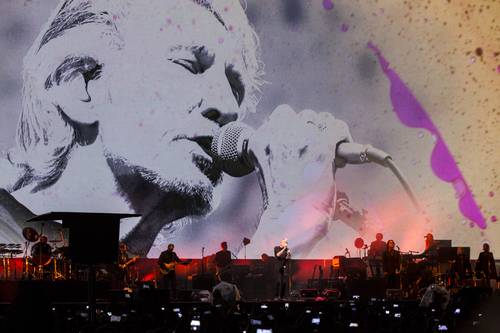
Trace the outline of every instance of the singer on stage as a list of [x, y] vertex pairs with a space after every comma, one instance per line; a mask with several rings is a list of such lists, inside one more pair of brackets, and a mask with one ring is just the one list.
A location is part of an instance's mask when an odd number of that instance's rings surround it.
[[285, 239], [281, 240], [278, 246], [274, 247], [274, 253], [275, 257], [278, 261], [279, 265], [279, 280], [277, 284], [276, 296], [283, 300], [287, 283], [285, 277], [289, 274], [289, 270], [288, 263], [291, 258], [291, 252], [288, 246], [288, 241], [285, 237]]

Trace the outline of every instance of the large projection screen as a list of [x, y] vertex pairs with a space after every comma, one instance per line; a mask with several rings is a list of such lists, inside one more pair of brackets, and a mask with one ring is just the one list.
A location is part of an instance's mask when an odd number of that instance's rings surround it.
[[[500, 211], [499, 145], [500, 121], [500, 55], [497, 16], [500, 4], [480, 1], [471, 6], [454, 1], [429, 2], [293, 0], [271, 1], [217, 1], [29, 0], [0, 2], [0, 111], [0, 243], [23, 243], [24, 217], [55, 211], [137, 213], [143, 218], [128, 219], [121, 225], [121, 237], [136, 254], [155, 258], [172, 242], [182, 257], [200, 257], [202, 250], [216, 252], [221, 241], [228, 241], [230, 251], [256, 259], [287, 237], [295, 258], [329, 258], [349, 251], [356, 256], [354, 240], [359, 237], [369, 244], [378, 232], [395, 241], [402, 251], [423, 251], [426, 233], [433, 233], [435, 239], [451, 239], [454, 246], [469, 246], [474, 259], [487, 241], [494, 253], [500, 253], [500, 228], [496, 219]], [[235, 120], [255, 130], [247, 137], [263, 172], [230, 175], [211, 150], [211, 138]], [[390, 169], [373, 163], [332, 167], [337, 145], [347, 141], [368, 144], [389, 153], [412, 187], [421, 209], [417, 210]], [[58, 224], [46, 225], [49, 238], [58, 236]], [[266, 208], [261, 183], [262, 178], [270, 201]], [[244, 250], [243, 237], [251, 240]]]

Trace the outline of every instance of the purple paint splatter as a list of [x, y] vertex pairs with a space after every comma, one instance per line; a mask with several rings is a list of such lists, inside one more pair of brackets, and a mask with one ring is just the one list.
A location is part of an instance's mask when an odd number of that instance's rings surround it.
[[332, 1], [330, 0], [323, 0], [323, 5], [324, 9], [329, 10], [333, 9], [334, 5]]
[[368, 46], [375, 54], [378, 58], [381, 67], [384, 73], [390, 82], [390, 97], [393, 108], [399, 119], [403, 124], [409, 127], [426, 129], [433, 134], [436, 139], [436, 143], [431, 156], [431, 167], [436, 176], [444, 181], [452, 183], [459, 199], [459, 208], [463, 216], [474, 222], [482, 229], [486, 229], [486, 222], [466, 182], [439, 131], [423, 108], [407, 86], [403, 82], [397, 73], [389, 67], [389, 63], [383, 56], [378, 48], [370, 42]]
[[344, 22], [341, 26], [341, 31], [343, 32], [347, 32], [349, 28], [349, 25], [345, 23]]
[[497, 72], [500, 73], [500, 65], [498, 65], [497, 68]]
[[491, 222], [497, 222], [497, 216], [493, 215], [492, 217], [491, 215]]

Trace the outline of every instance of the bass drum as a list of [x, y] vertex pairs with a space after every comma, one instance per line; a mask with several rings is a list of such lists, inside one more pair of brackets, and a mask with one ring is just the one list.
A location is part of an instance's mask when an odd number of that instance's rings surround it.
[[52, 253], [50, 246], [48, 244], [39, 242], [34, 245], [33, 246], [31, 250], [31, 261], [33, 265], [38, 266], [46, 266], [50, 264], [52, 257], [51, 255]]

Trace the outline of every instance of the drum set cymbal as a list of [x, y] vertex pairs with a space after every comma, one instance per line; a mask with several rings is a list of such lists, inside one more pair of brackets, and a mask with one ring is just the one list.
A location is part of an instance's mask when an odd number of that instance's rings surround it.
[[11, 255], [15, 255], [23, 253], [23, 250], [21, 250], [21, 244], [9, 243], [10, 244], [0, 243], [0, 255], [6, 255], [4, 254]]
[[21, 254], [25, 251], [23, 251], [19, 249], [2, 249], [4, 250], [0, 250], [0, 254], [7, 254], [16, 255]]
[[30, 242], [36, 242], [39, 238], [40, 236], [36, 230], [30, 227], [25, 227], [22, 232], [23, 235], [26, 240]]

